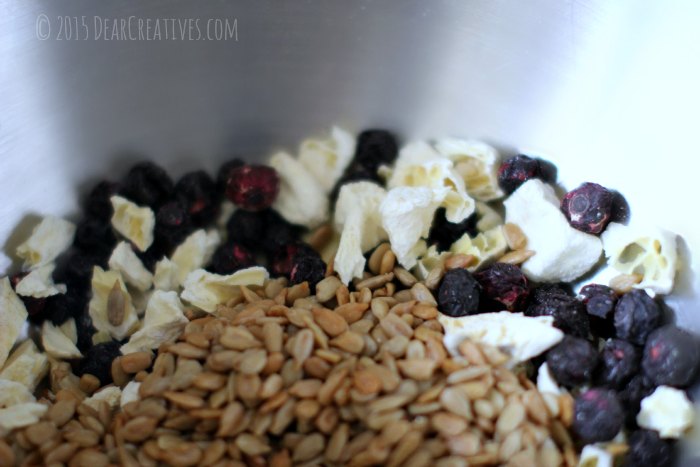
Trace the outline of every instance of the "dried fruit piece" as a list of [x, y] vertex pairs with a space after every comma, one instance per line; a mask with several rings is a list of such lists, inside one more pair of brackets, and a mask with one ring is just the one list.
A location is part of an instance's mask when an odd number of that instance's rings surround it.
[[234, 273], [235, 271], [249, 267], [255, 264], [255, 258], [252, 252], [242, 245], [231, 242], [220, 246], [214, 253], [210, 267], [213, 272], [224, 275]]
[[693, 383], [700, 367], [700, 348], [697, 337], [684, 330], [672, 325], [666, 325], [652, 332], [647, 339], [643, 354], [642, 365], [645, 375], [656, 385], [666, 385], [678, 387], [686, 387]]
[[556, 169], [552, 170], [553, 166], [544, 161], [524, 155], [518, 155], [503, 162], [498, 171], [498, 182], [500, 186], [506, 194], [511, 194], [521, 185], [528, 180], [536, 178], [546, 182], [552, 182], [556, 181]]
[[609, 339], [605, 344], [601, 352], [601, 362], [598, 379], [600, 383], [612, 389], [621, 389], [634, 375], [638, 373], [640, 366], [640, 351], [633, 345], [623, 340], [617, 339]]
[[565, 336], [565, 338], [547, 354], [547, 364], [549, 369], [556, 380], [559, 384], [569, 387], [574, 387], [590, 382], [592, 378], [598, 362], [598, 353], [591, 343], [584, 339], [569, 336]]
[[480, 300], [481, 288], [479, 284], [469, 271], [462, 269], [453, 269], [446, 272], [444, 277], [440, 285], [437, 298], [439, 306], [439, 311], [451, 317], [457, 317], [469, 315], [478, 312]]
[[76, 375], [81, 376], [85, 374], [90, 374], [98, 378], [102, 386], [106, 385], [112, 382], [111, 366], [113, 360], [122, 354], [119, 349], [120, 345], [118, 341], [109, 341], [111, 342], [101, 343], [94, 346], [85, 353], [84, 358], [77, 363], [75, 370]]
[[558, 285], [547, 285], [536, 288], [531, 294], [532, 300], [525, 313], [527, 316], [552, 316], [556, 327], [568, 334], [580, 337], [588, 337], [589, 331], [589, 320], [587, 315], [583, 309], [583, 305], [571, 295], [563, 288]]
[[662, 312], [659, 304], [653, 299], [652, 299], [644, 290], [634, 290], [620, 297], [615, 308], [614, 317], [614, 323], [617, 337], [628, 341], [637, 345], [644, 345], [648, 335], [661, 324]]
[[154, 212], [148, 207], [142, 207], [120, 196], [113, 196], [110, 200], [114, 210], [111, 220], [112, 225], [116, 231], [131, 242], [142, 252], [146, 251], [150, 247], [153, 242], [154, 237], [155, 217]]
[[122, 182], [122, 188], [120, 192], [129, 199], [138, 204], [147, 205], [155, 210], [171, 198], [174, 188], [172, 180], [162, 168], [151, 162], [143, 162], [135, 164], [129, 171]]
[[529, 294], [528, 281], [520, 269], [514, 265], [503, 263], [496, 263], [474, 274], [475, 279], [478, 281], [482, 288], [483, 308], [495, 310], [504, 308], [510, 311], [523, 310]]
[[646, 430], [636, 430], [629, 438], [628, 444], [629, 449], [624, 459], [624, 467], [654, 466], [661, 467], [665, 467], [673, 465], [674, 455], [674, 446], [672, 442], [661, 439], [656, 431]]
[[435, 213], [433, 218], [428, 236], [428, 245], [436, 245], [439, 252], [449, 250], [451, 246], [465, 234], [467, 234], [471, 237], [475, 237], [479, 232], [476, 228], [477, 218], [476, 212], [460, 222], [456, 223], [449, 222], [445, 216], [446, 211], [444, 207], [440, 207]]
[[175, 195], [185, 206], [187, 211], [195, 226], [202, 226], [208, 223], [218, 215], [219, 203], [216, 202], [216, 186], [209, 174], [202, 170], [185, 173], [175, 185]]
[[578, 230], [591, 234], [600, 234], [605, 228], [610, 220], [612, 209], [613, 193], [609, 190], [602, 186], [594, 183], [585, 183], [575, 189], [569, 192], [565, 195], [561, 202], [561, 209], [572, 227]]
[[24, 261], [23, 266], [25, 270], [32, 269], [50, 263], [71, 245], [76, 228], [74, 224], [60, 218], [51, 216], [48, 216], [43, 218], [39, 224], [32, 230], [32, 233], [27, 240], [17, 247], [16, 253], [18, 257]]
[[622, 407], [614, 392], [615, 391], [593, 388], [582, 393], [575, 399], [575, 415], [572, 428], [582, 441], [587, 443], [608, 441], [614, 438], [622, 428], [624, 417]]
[[313, 288], [325, 277], [326, 265], [317, 252], [309, 247], [300, 249], [295, 254], [292, 259], [292, 265], [289, 276], [291, 284], [298, 284], [306, 281], [309, 283], [309, 287]]
[[227, 185], [226, 194], [229, 200], [243, 209], [256, 211], [270, 207], [275, 200], [279, 192], [280, 186], [280, 180], [276, 170], [270, 167], [261, 165], [244, 165], [230, 170]]
[[14, 293], [8, 277], [0, 278], [0, 326], [3, 330], [0, 333], [0, 369], [7, 359], [8, 355], [19, 335], [22, 327], [28, 315], [22, 300]]

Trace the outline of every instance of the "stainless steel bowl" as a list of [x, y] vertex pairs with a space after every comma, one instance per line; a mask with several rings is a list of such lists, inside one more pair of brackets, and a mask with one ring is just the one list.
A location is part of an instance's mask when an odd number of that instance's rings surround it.
[[[76, 214], [80, 189], [106, 173], [117, 178], [141, 153], [162, 163], [176, 175], [194, 167], [213, 167], [231, 153], [260, 159], [279, 147], [295, 148], [302, 137], [322, 132], [334, 122], [355, 130], [370, 126], [392, 127], [407, 138], [455, 135], [482, 138], [505, 149], [535, 152], [557, 162], [563, 184], [570, 187], [589, 179], [617, 189], [627, 196], [635, 217], [648, 219], [682, 235], [683, 268], [669, 302], [680, 323], [700, 333], [700, 259], [700, 227], [692, 200], [697, 199], [696, 112], [700, 105], [700, 60], [695, 45], [700, 43], [700, 2], [679, 2], [583, 0], [493, 1], [330, 1], [278, 2], [122, 1], [106, 3], [87, 0], [0, 0], [0, 174], [0, 272], [9, 269], [17, 236], [12, 233], [17, 224], [29, 226], [35, 214]], [[228, 41], [216, 36], [216, 24], [228, 29]]]

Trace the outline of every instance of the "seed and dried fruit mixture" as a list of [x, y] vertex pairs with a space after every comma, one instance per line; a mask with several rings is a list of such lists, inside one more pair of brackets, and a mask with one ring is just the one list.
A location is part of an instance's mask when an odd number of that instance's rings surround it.
[[296, 155], [278, 152], [264, 165], [234, 159], [224, 162], [215, 176], [199, 169], [173, 180], [165, 169], [149, 161], [136, 164], [119, 180], [102, 180], [83, 198], [83, 214], [77, 222], [46, 215], [17, 249], [17, 271], [0, 280], [0, 465], [105, 466], [472, 466], [550, 467], [673, 465], [676, 441], [691, 429], [695, 412], [686, 390], [697, 380], [700, 356], [699, 338], [666, 319], [661, 298], [672, 291], [678, 260], [676, 234], [629, 219], [629, 209], [619, 192], [588, 182], [560, 197], [555, 164], [523, 154], [507, 157], [483, 142], [455, 139], [400, 143], [391, 131], [371, 129], [356, 136], [335, 126], [327, 137], [303, 140]]

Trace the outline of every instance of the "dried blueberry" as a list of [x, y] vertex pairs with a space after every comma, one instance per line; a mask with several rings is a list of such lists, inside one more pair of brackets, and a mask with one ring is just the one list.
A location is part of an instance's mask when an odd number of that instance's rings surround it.
[[628, 440], [628, 450], [624, 459], [623, 467], [641, 467], [645, 466], [662, 467], [671, 467], [674, 463], [674, 446], [672, 442], [667, 440], [661, 439], [656, 431], [640, 429], [631, 434]]
[[687, 387], [695, 381], [700, 365], [700, 347], [697, 337], [687, 331], [672, 325], [667, 325], [653, 331], [647, 339], [643, 354], [642, 363], [644, 374], [656, 385], [665, 385], [683, 388]]
[[271, 209], [266, 211], [265, 220], [266, 222], [264, 235], [260, 243], [265, 252], [270, 253], [277, 251], [280, 247], [297, 242], [303, 230], [301, 227], [291, 224], [275, 211]]
[[613, 193], [609, 190], [602, 186], [594, 183], [585, 183], [575, 189], [569, 192], [565, 195], [561, 202], [561, 209], [572, 227], [578, 230], [591, 234], [600, 234], [605, 228], [610, 220], [612, 209]]
[[117, 243], [117, 238], [109, 221], [97, 218], [87, 217], [79, 222], [76, 229], [73, 245], [78, 248], [84, 251], [100, 257], [109, 258], [110, 255]]
[[473, 237], [478, 233], [476, 228], [477, 218], [475, 213], [458, 223], [449, 222], [446, 218], [446, 212], [445, 208], [439, 208], [435, 213], [428, 237], [428, 244], [432, 245], [436, 244], [439, 251], [443, 251], [448, 250], [453, 243], [461, 238], [464, 234], [468, 234]]
[[112, 361], [117, 357], [121, 355], [120, 348], [121, 344], [117, 341], [109, 341], [111, 342], [102, 343], [95, 345], [86, 351], [83, 359], [79, 361], [76, 365], [75, 371], [76, 375], [81, 376], [85, 374], [90, 374], [97, 377], [100, 381], [101, 386], [112, 382], [111, 367]]
[[226, 195], [233, 203], [243, 209], [256, 211], [270, 207], [278, 195], [280, 186], [280, 179], [275, 169], [262, 165], [245, 165], [231, 170], [227, 186]]
[[52, 276], [55, 283], [63, 283], [67, 285], [68, 289], [76, 289], [89, 290], [94, 266], [107, 267], [107, 262], [106, 258], [98, 256], [75, 249], [71, 249], [65, 254], [61, 255]]
[[242, 245], [232, 242], [228, 242], [217, 249], [212, 258], [210, 269], [217, 274], [230, 274], [238, 270], [251, 266], [255, 264], [255, 257], [247, 248]]
[[96, 184], [86, 197], [84, 204], [84, 207], [87, 214], [92, 217], [104, 220], [109, 221], [112, 215], [113, 211], [110, 199], [113, 195], [117, 193], [119, 189], [119, 184], [105, 180]]
[[573, 430], [583, 442], [587, 443], [608, 441], [612, 439], [618, 434], [622, 427], [624, 419], [622, 406], [616, 396], [615, 391], [598, 388], [594, 388], [581, 393], [575, 400], [574, 411]]
[[579, 293], [579, 297], [585, 306], [587, 314], [588, 312], [591, 329], [594, 335], [606, 338], [614, 336], [613, 312], [617, 301], [617, 295], [614, 290], [609, 287], [598, 284], [589, 284], [582, 288]]
[[395, 160], [398, 154], [398, 145], [395, 136], [390, 132], [385, 130], [372, 129], [363, 131], [359, 134], [354, 158], [351, 164], [356, 164], [374, 171], [382, 165], [391, 165]]
[[164, 169], [151, 162], [142, 162], [133, 166], [126, 176], [123, 182], [121, 192], [124, 196], [139, 205], [145, 205], [150, 207], [156, 209], [169, 200], [173, 194], [174, 186], [172, 180]]
[[155, 242], [167, 255], [186, 238], [191, 233], [193, 229], [190, 216], [185, 205], [178, 201], [173, 201], [165, 204], [159, 208], [156, 215], [155, 238]]
[[[45, 311], [47, 298], [41, 297], [41, 298], [19, 295], [18, 296], [22, 301], [27, 311], [29, 321], [36, 324], [41, 323], [45, 318]], [[10, 277], [10, 284], [15, 291], [19, 282], [29, 273], [18, 273]]]
[[291, 243], [278, 248], [275, 252], [269, 255], [269, 271], [275, 276], [282, 276], [289, 277], [292, 270], [294, 257], [301, 249], [305, 249], [307, 248], [313, 251], [310, 246], [299, 242]]
[[505, 263], [494, 263], [494, 264], [474, 274], [474, 276], [481, 286], [482, 290], [482, 301], [484, 302], [482, 308], [487, 308], [493, 310], [501, 310], [505, 308], [510, 311], [522, 310], [529, 295], [528, 280], [517, 266]]
[[499, 168], [498, 175], [498, 181], [499, 185], [507, 194], [511, 194], [521, 185], [528, 180], [533, 179], [540, 179], [546, 182], [554, 182], [556, 178], [556, 168], [550, 163], [524, 155], [518, 155], [503, 162]]
[[552, 316], [554, 319], [554, 325], [566, 333], [574, 336], [583, 337], [588, 337], [590, 328], [588, 316], [583, 308], [583, 304], [570, 294], [561, 285], [545, 285], [535, 289], [532, 293], [532, 298], [530, 304], [525, 311], [526, 316]]
[[227, 222], [226, 226], [229, 240], [239, 243], [249, 248], [256, 249], [260, 249], [260, 244], [265, 235], [268, 222], [268, 210], [258, 211], [249, 211], [238, 209], [232, 215]]
[[553, 376], [559, 384], [569, 387], [573, 387], [590, 382], [593, 376], [599, 360], [598, 353], [591, 343], [584, 339], [569, 336], [565, 336], [563, 340], [549, 351], [546, 358], [548, 366]]
[[644, 345], [648, 335], [661, 324], [662, 312], [659, 304], [644, 291], [637, 289], [623, 295], [618, 301], [614, 313], [614, 324], [617, 337], [628, 341], [637, 345]]
[[298, 284], [304, 282], [308, 282], [310, 288], [314, 291], [315, 285], [325, 277], [326, 265], [317, 252], [310, 248], [299, 248], [292, 258], [292, 265], [289, 276], [291, 284]]
[[437, 300], [439, 305], [439, 309], [442, 313], [453, 317], [457, 317], [476, 314], [479, 310], [481, 288], [479, 284], [469, 271], [465, 269], [453, 269], [446, 272], [439, 287]]
[[244, 162], [240, 159], [234, 158], [222, 164], [217, 172], [216, 187], [217, 194], [219, 198], [223, 198], [225, 196], [226, 188], [229, 179], [231, 175], [231, 171], [236, 168], [243, 166]]
[[193, 224], [198, 227], [204, 226], [216, 218], [219, 206], [216, 197], [216, 187], [214, 182], [210, 176], [205, 172], [201, 170], [185, 174], [175, 185], [175, 192], [176, 196], [185, 207]]
[[47, 298], [44, 315], [48, 319], [55, 325], [60, 325], [69, 319], [79, 316], [86, 311], [90, 295], [78, 289], [68, 289], [65, 294], [58, 294]]
[[640, 357], [640, 352], [638, 348], [628, 342], [618, 339], [609, 339], [605, 344], [601, 352], [601, 363], [599, 368], [598, 381], [603, 385], [612, 389], [621, 389], [639, 371]]

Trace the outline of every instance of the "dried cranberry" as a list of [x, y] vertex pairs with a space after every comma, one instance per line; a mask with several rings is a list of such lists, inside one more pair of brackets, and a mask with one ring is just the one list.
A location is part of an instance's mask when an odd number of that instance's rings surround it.
[[700, 347], [697, 337], [690, 333], [673, 325], [666, 325], [652, 332], [649, 336], [644, 349], [642, 364], [645, 375], [656, 385], [665, 385], [683, 388], [689, 386], [694, 382], [700, 368]]
[[86, 252], [103, 257], [108, 259], [117, 243], [117, 238], [109, 221], [97, 218], [87, 217], [79, 222], [76, 229], [73, 245], [78, 248]]
[[204, 226], [213, 220], [216, 216], [218, 211], [219, 205], [216, 198], [216, 187], [214, 182], [210, 176], [205, 172], [201, 170], [185, 174], [175, 185], [175, 192], [177, 197], [186, 208], [194, 225], [198, 227]]
[[589, 319], [583, 308], [583, 304], [565, 290], [562, 286], [556, 285], [545, 285], [537, 288], [531, 293], [532, 298], [530, 304], [525, 311], [526, 316], [552, 316], [554, 319], [554, 325], [566, 333], [575, 336], [587, 338], [590, 330]]
[[251, 266], [255, 264], [255, 256], [246, 248], [239, 244], [229, 242], [219, 247], [215, 252], [212, 258], [211, 265], [212, 271], [218, 274], [230, 274], [238, 270]]
[[644, 345], [648, 335], [661, 324], [662, 315], [661, 306], [643, 290], [637, 289], [623, 295], [618, 301], [614, 313], [614, 323], [617, 337], [628, 341], [637, 345]]
[[84, 357], [75, 366], [75, 371], [76, 375], [81, 376], [85, 374], [90, 374], [97, 377], [100, 381], [100, 385], [106, 385], [112, 382], [111, 367], [112, 361], [116, 358], [121, 355], [120, 348], [121, 344], [117, 341], [109, 341], [111, 342], [102, 343], [95, 345], [85, 352]]
[[185, 239], [193, 231], [190, 215], [185, 205], [178, 201], [173, 201], [163, 205], [156, 213], [155, 242], [161, 245], [163, 250], [169, 253]]
[[614, 438], [622, 428], [624, 411], [614, 391], [598, 388], [594, 388], [581, 393], [575, 400], [574, 411], [573, 430], [583, 442], [588, 443], [608, 441]]
[[476, 228], [477, 218], [475, 213], [458, 223], [449, 222], [446, 218], [446, 212], [445, 208], [439, 208], [435, 213], [431, 227], [429, 232], [428, 241], [430, 245], [436, 244], [439, 251], [444, 251], [449, 249], [453, 243], [461, 238], [464, 234], [468, 234], [472, 236], [476, 235], [478, 232]]
[[524, 155], [518, 155], [503, 162], [499, 168], [498, 175], [498, 180], [499, 186], [503, 189], [506, 194], [511, 194], [525, 182], [531, 179], [540, 179], [546, 182], [553, 183], [556, 179], [556, 168], [550, 163]]
[[111, 203], [110, 198], [117, 193], [119, 189], [119, 184], [105, 180], [96, 184], [86, 197], [84, 204], [85, 211], [89, 216], [109, 221], [113, 213], [113, 209]]
[[509, 311], [522, 310], [529, 295], [529, 289], [527, 279], [518, 267], [507, 263], [494, 263], [494, 264], [476, 273], [474, 277], [478, 281], [482, 288], [482, 299], [486, 299], [483, 307], [488, 308], [493, 310], [506, 308]]
[[625, 411], [625, 422], [628, 427], [633, 428], [637, 428], [636, 417], [640, 410], [641, 402], [644, 398], [652, 394], [655, 388], [654, 384], [646, 377], [642, 374], [637, 374], [625, 385], [619, 393], [619, 399], [622, 404]]
[[439, 305], [439, 310], [444, 314], [453, 317], [458, 317], [475, 314], [479, 311], [481, 288], [479, 284], [470, 272], [465, 269], [453, 269], [446, 272], [439, 287], [437, 300]]
[[656, 431], [648, 430], [637, 430], [628, 438], [628, 445], [629, 449], [625, 455], [623, 467], [640, 467], [644, 466], [667, 467], [674, 465], [674, 446], [672, 441], [661, 439]]
[[598, 284], [588, 284], [580, 290], [579, 296], [584, 305], [589, 316], [592, 333], [597, 336], [606, 338], [614, 336], [615, 331], [613, 321], [613, 316], [615, 305], [617, 301], [617, 295], [615, 291], [609, 287]]
[[245, 165], [231, 170], [226, 192], [227, 197], [235, 204], [243, 209], [256, 211], [270, 207], [278, 195], [280, 186], [280, 180], [276, 170], [268, 166], [258, 165]]
[[326, 269], [326, 265], [317, 252], [310, 248], [299, 248], [294, 255], [292, 259], [292, 266], [289, 275], [291, 284], [299, 284], [304, 282], [308, 282], [310, 288], [314, 290], [317, 283], [321, 281], [325, 276]]
[[169, 200], [173, 194], [174, 186], [172, 180], [164, 169], [151, 162], [142, 162], [133, 166], [128, 173], [123, 181], [121, 193], [127, 198], [139, 205], [146, 205], [154, 209], [156, 209]]
[[216, 189], [218, 197], [221, 198], [225, 197], [226, 187], [229, 179], [231, 175], [231, 171], [236, 168], [243, 166], [244, 162], [240, 159], [234, 158], [222, 164], [217, 173], [216, 185]]
[[565, 336], [563, 340], [549, 351], [546, 358], [548, 367], [556, 381], [561, 385], [569, 387], [573, 387], [588, 383], [591, 381], [599, 361], [598, 352], [588, 340], [569, 336]]
[[599, 369], [598, 380], [601, 384], [613, 389], [621, 389], [639, 371], [640, 357], [640, 352], [638, 348], [628, 342], [618, 339], [609, 339], [605, 344], [601, 352], [601, 363]]
[[561, 202], [561, 209], [572, 227], [578, 230], [591, 234], [600, 234], [609, 223], [612, 211], [613, 193], [609, 190], [602, 186], [594, 183], [585, 183], [575, 189], [569, 192], [565, 195]]

